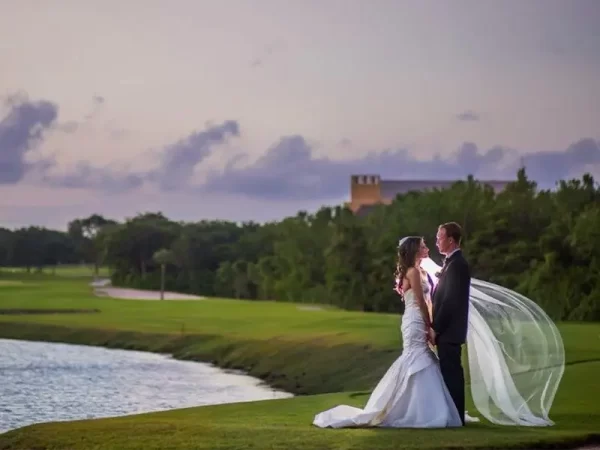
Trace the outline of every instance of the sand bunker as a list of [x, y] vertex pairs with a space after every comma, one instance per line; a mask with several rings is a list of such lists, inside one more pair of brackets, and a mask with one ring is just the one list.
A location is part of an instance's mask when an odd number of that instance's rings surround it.
[[[97, 280], [89, 284], [94, 288], [94, 294], [98, 296], [115, 298], [120, 299], [143, 300], [160, 300], [160, 291], [154, 291], [114, 287], [110, 286], [110, 280]], [[164, 300], [201, 300], [205, 297], [186, 294], [171, 292], [164, 292]]]
[[98, 287], [103, 287], [110, 286], [111, 284], [111, 280], [109, 279], [97, 279], [90, 283], [90, 286], [97, 288]]
[[301, 310], [312, 311], [319, 311], [324, 310], [324, 308], [320, 306], [297, 306], [297, 309]]
[[20, 286], [24, 284], [24, 282], [23, 281], [13, 280], [0, 280], [0, 286]]

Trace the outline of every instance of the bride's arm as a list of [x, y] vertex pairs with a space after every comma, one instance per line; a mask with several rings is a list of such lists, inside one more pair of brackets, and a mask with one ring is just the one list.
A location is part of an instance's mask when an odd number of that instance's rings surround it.
[[432, 323], [433, 319], [432, 304], [431, 299], [429, 295], [426, 299], [426, 304], [429, 318]]
[[418, 270], [414, 268], [410, 268], [406, 275], [410, 283], [411, 288], [412, 288], [419, 306], [422, 316], [427, 328], [431, 328], [431, 321], [428, 308], [424, 296], [421, 281], [421, 275]]
[[422, 269], [420, 270], [421, 276], [422, 278], [427, 279], [430, 288], [429, 290], [429, 294], [424, 294], [424, 296], [429, 316], [431, 323], [433, 320], [432, 304], [431, 297], [431, 293], [434, 286], [426, 271]]

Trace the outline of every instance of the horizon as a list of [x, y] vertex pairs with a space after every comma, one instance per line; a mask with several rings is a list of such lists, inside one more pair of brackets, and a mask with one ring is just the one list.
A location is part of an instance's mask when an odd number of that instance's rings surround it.
[[[172, 217], [160, 210], [152, 210], [138, 211], [135, 213], [128, 213], [120, 217], [115, 217], [96, 212], [83, 216], [72, 217], [65, 223], [64, 227], [57, 227], [34, 224], [24, 224], [11, 227], [0, 224], [0, 229], [6, 229], [13, 231], [21, 228], [34, 227], [46, 228], [52, 230], [63, 232], [67, 232], [69, 223], [74, 220], [79, 219], [86, 219], [92, 216], [97, 215], [109, 220], [113, 220], [119, 223], [123, 223], [137, 216], [147, 214], [161, 214], [167, 219], [173, 222], [194, 223], [205, 221], [222, 221], [234, 223], [239, 226], [250, 223], [261, 225], [280, 222], [284, 219], [297, 216], [300, 212], [305, 212], [309, 214], [315, 214], [320, 208], [332, 208], [348, 206], [351, 198], [349, 189], [348, 194], [348, 199], [336, 204], [323, 204], [313, 210], [301, 209], [295, 211], [289, 215], [273, 219], [258, 220], [248, 219], [233, 220], [217, 218], [209, 218], [182, 220]], [[438, 181], [442, 182], [447, 181], [455, 183], [466, 182], [470, 174], [463, 179], [435, 180], [405, 179], [401, 180], [387, 179], [381, 179], [380, 182], [415, 181], [433, 182]], [[544, 186], [536, 185], [536, 192], [550, 192], [554, 191], [558, 188], [561, 181], [570, 181], [574, 178], [558, 180], [553, 186]], [[516, 175], [512, 180], [508, 179], [504, 180], [482, 180], [474, 178], [475, 182], [483, 184], [490, 182], [502, 182], [511, 183], [517, 181]], [[587, 175], [594, 176], [589, 173], [585, 173], [580, 177], [574, 179], [581, 180]], [[599, 181], [594, 177], [595, 184], [600, 188]], [[444, 190], [450, 188], [449, 187], [435, 188]], [[522, 167], [527, 175], [526, 167]], [[381, 206], [387, 206], [384, 202]], [[430, 189], [428, 189], [421, 192], [426, 192]], [[500, 193], [496, 191], [496, 196]], [[398, 195], [406, 195], [406, 193]]]
[[383, 0], [375, 6], [356, 0], [261, 2], [262, 9], [247, 0], [214, 2], [177, 0], [177, 7], [138, 0], [127, 2], [57, 0], [53, 5], [7, 4], [0, 19], [0, 58], [4, 64], [0, 82], [0, 226], [11, 228], [32, 225], [64, 230], [70, 220], [96, 213], [119, 221], [143, 211], [160, 211], [173, 220], [271, 221], [349, 200], [350, 175], [376, 173], [389, 180], [458, 180], [471, 174], [478, 179], [513, 179], [523, 164], [531, 180], [552, 188], [559, 180], [581, 178], [585, 172], [600, 178], [600, 41], [597, 25], [600, 20], [600, 3], [594, 0], [479, 1], [457, 0], [452, 2]]

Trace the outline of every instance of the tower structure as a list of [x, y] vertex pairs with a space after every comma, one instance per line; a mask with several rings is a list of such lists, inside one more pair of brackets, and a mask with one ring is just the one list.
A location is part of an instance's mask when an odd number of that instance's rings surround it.
[[[435, 189], [442, 189], [449, 188], [453, 184], [461, 180], [387, 180], [383, 179], [377, 174], [356, 174], [350, 176], [350, 201], [346, 204], [355, 214], [364, 215], [368, 213], [374, 206], [382, 204], [389, 204], [394, 200], [397, 195], [404, 194], [413, 191], [423, 191]], [[497, 192], [502, 191], [510, 181], [502, 180], [480, 180], [481, 183], [489, 185]]]

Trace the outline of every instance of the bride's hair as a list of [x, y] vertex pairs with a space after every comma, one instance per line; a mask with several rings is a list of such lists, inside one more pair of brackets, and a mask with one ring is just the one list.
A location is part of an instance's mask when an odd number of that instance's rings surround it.
[[414, 267], [420, 250], [423, 237], [419, 236], [410, 236], [404, 238], [400, 241], [398, 246], [397, 261], [395, 276], [398, 288], [402, 289], [403, 281], [409, 268]]

